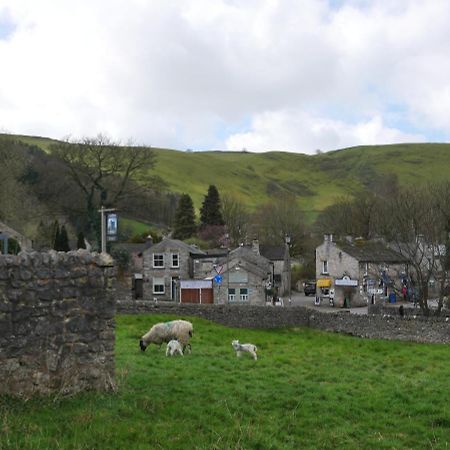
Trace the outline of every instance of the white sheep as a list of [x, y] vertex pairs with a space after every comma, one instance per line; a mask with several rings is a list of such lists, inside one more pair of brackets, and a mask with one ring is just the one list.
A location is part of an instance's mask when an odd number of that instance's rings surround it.
[[246, 352], [250, 354], [253, 358], [255, 360], [257, 360], [257, 349], [256, 345], [249, 343], [244, 344], [240, 344], [239, 340], [234, 340], [233, 339], [232, 344], [233, 347], [236, 352], [237, 357], [241, 356], [242, 352]]
[[189, 341], [193, 334], [193, 324], [184, 320], [174, 320], [174, 321], [158, 323], [152, 326], [150, 330], [145, 334], [141, 338], [139, 343], [141, 351], [145, 351], [148, 345], [152, 343], [161, 347], [162, 343], [167, 343], [172, 340], [178, 340], [182, 347], [183, 353], [186, 348], [191, 349]]
[[166, 356], [173, 356], [177, 354], [177, 353], [182, 356], [184, 356], [183, 353], [181, 345], [178, 340], [171, 340], [167, 345], [166, 352]]

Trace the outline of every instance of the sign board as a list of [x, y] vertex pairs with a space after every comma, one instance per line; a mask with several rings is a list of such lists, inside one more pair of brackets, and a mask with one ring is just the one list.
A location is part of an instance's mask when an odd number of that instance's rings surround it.
[[354, 280], [349, 278], [348, 276], [345, 276], [341, 279], [336, 279], [334, 283], [336, 287], [337, 286], [344, 286], [357, 287], [358, 285], [358, 280]]
[[222, 276], [218, 274], [214, 277], [214, 281], [218, 284], [221, 284], [222, 280]]
[[375, 294], [379, 295], [383, 294], [383, 289], [371, 288], [369, 288], [368, 291], [369, 294]]
[[211, 280], [181, 280], [180, 283], [180, 288], [183, 289], [194, 289], [211, 288]]
[[107, 214], [106, 215], [106, 236], [108, 241], [115, 241], [117, 240], [118, 228], [118, 217], [116, 213], [109, 213]]

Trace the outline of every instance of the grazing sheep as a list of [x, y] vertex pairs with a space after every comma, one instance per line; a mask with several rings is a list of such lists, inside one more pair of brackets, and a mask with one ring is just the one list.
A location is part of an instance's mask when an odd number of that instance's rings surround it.
[[242, 352], [246, 352], [250, 354], [253, 358], [255, 360], [257, 360], [257, 356], [256, 351], [257, 353], [257, 347], [253, 344], [248, 343], [244, 344], [240, 344], [238, 340], [234, 340], [233, 339], [232, 344], [233, 347], [236, 352], [237, 357], [240, 357]]
[[172, 340], [178, 340], [182, 347], [183, 352], [186, 347], [191, 348], [189, 341], [193, 334], [193, 324], [184, 320], [174, 320], [174, 321], [158, 323], [152, 326], [150, 330], [144, 335], [142, 337], [139, 343], [141, 351], [145, 351], [148, 345], [152, 343], [161, 347], [162, 343], [167, 343]]

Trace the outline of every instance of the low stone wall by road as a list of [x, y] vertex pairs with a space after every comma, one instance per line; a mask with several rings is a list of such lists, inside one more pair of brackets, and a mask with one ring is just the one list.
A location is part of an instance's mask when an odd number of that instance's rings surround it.
[[440, 318], [408, 317], [393, 316], [389, 317], [377, 314], [359, 315], [343, 311], [331, 312], [323, 312], [304, 307], [274, 307], [239, 305], [203, 305], [162, 302], [155, 303], [147, 301], [127, 300], [118, 300], [117, 305], [117, 312], [124, 314], [168, 314], [183, 318], [191, 316], [199, 317], [232, 327], [249, 328], [275, 328], [303, 326], [328, 331], [344, 333], [365, 338], [373, 338], [434, 343], [450, 343], [450, 322], [444, 317]]
[[114, 328], [115, 302], [112, 293], [115, 271], [110, 257], [79, 251], [75, 252], [23, 253], [17, 256], [0, 256], [0, 393], [29, 396], [30, 394], [59, 392], [68, 393], [89, 389], [108, 389], [114, 387], [114, 354], [115, 332]]

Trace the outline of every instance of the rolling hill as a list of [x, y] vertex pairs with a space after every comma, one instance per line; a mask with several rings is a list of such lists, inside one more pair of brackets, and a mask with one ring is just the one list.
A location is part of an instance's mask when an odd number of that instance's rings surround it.
[[[232, 193], [239, 197], [243, 203], [252, 209], [263, 203], [276, 198], [283, 192], [290, 192], [296, 195], [299, 204], [306, 213], [311, 218], [342, 195], [351, 194], [375, 183], [382, 183], [385, 176], [395, 175], [400, 185], [433, 181], [450, 180], [450, 144], [430, 144], [400, 144], [377, 146], [360, 146], [314, 155], [307, 155], [299, 153], [275, 152], [260, 153], [219, 151], [189, 152], [157, 148], [153, 148], [158, 157], [155, 173], [163, 179], [174, 192], [190, 194], [196, 207], [199, 208], [210, 184], [216, 185], [221, 194]], [[36, 145], [46, 151], [54, 140], [40, 137], [14, 136], [19, 140]]]

